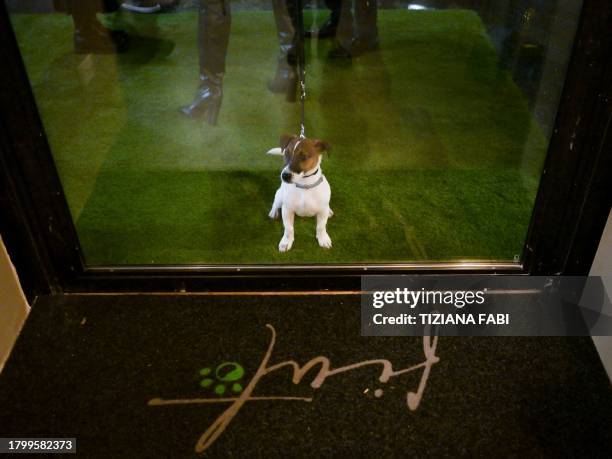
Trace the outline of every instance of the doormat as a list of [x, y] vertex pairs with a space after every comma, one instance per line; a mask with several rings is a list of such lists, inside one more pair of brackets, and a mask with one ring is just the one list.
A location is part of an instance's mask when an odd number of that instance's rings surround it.
[[612, 389], [589, 338], [453, 338], [360, 337], [359, 296], [289, 297], [143, 296], [62, 296], [42, 298], [36, 303], [0, 380], [0, 432], [2, 437], [75, 437], [77, 453], [86, 457], [307, 457], [331, 456], [372, 457], [485, 455], [494, 452], [496, 456], [609, 456], [612, 450]]

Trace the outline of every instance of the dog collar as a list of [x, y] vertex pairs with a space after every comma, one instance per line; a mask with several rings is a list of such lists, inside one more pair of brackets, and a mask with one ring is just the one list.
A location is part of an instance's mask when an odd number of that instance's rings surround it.
[[306, 175], [302, 177], [305, 178], [310, 177], [315, 175], [319, 172], [319, 168], [317, 168], [312, 174]]
[[296, 188], [305, 189], [307, 189], [305, 190], [311, 189], [319, 185], [323, 182], [324, 178], [324, 177], [322, 174], [317, 181], [311, 184], [303, 184], [295, 183]]

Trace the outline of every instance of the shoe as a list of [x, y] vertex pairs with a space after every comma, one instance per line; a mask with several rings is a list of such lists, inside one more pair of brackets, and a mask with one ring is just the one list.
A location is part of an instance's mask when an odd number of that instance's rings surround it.
[[200, 77], [200, 86], [193, 101], [189, 104], [180, 108], [180, 112], [187, 117], [194, 119], [204, 119], [205, 122], [211, 125], [216, 125], [218, 116], [220, 110], [222, 99], [222, 82], [223, 74], [202, 73]]
[[274, 93], [285, 93], [288, 102], [295, 102], [297, 90], [297, 75], [296, 71], [292, 66], [286, 65], [278, 65], [274, 78], [268, 82], [267, 86], [270, 91]]

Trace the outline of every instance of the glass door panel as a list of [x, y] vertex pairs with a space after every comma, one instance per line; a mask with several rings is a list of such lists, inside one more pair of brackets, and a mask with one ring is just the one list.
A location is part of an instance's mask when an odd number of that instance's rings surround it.
[[[246, 265], [401, 263], [451, 261], [519, 261], [524, 243], [580, 13], [580, 0], [403, 1], [337, 0], [304, 3], [295, 0], [251, 1], [5, 1], [88, 266], [169, 264]], [[291, 231], [290, 218], [269, 219], [275, 195], [281, 184], [281, 171], [291, 173], [283, 187], [285, 214], [297, 213]], [[327, 210], [326, 183], [332, 192], [329, 204], [334, 214], [326, 224], [332, 248], [315, 216]], [[273, 148], [284, 149], [285, 156], [265, 154]], [[297, 138], [303, 120], [306, 140]], [[305, 101], [302, 107], [300, 82], [304, 83]]]

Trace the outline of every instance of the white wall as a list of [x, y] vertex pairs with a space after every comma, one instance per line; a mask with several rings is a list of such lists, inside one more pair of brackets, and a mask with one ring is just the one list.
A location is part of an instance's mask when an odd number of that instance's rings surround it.
[[30, 308], [22, 291], [14, 268], [11, 262], [5, 247], [0, 236], [0, 373], [9, 355], [13, 345], [22, 327], [29, 312]]

